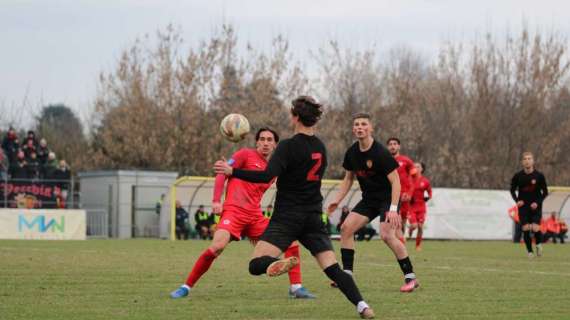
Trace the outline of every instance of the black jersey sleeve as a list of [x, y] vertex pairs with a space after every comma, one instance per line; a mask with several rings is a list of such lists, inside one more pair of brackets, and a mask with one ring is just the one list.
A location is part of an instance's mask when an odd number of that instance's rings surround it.
[[382, 165], [382, 169], [384, 174], [387, 175], [398, 168], [399, 164], [385, 147], [381, 146], [379, 154], [379, 159], [378, 159]]
[[287, 146], [288, 144], [287, 140], [286, 140], [279, 143], [268, 164], [264, 171], [260, 171], [240, 169], [234, 168], [233, 171], [232, 176], [243, 180], [255, 183], [266, 183], [270, 182], [273, 178], [280, 175], [287, 167], [289, 160], [289, 155]]
[[345, 170], [350, 171], [354, 171], [354, 169], [350, 160], [350, 155], [352, 148], [352, 147], [348, 149], [345, 154], [342, 166]]
[[512, 198], [516, 203], [518, 200], [517, 191], [518, 187], [517, 178], [518, 178], [518, 174], [516, 174], [512, 177], [511, 181], [510, 192]]

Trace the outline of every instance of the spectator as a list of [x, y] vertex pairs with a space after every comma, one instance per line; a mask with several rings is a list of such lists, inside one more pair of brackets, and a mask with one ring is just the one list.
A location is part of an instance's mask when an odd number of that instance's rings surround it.
[[55, 181], [55, 185], [59, 187], [61, 191], [57, 198], [59, 208], [64, 208], [67, 200], [71, 175], [69, 168], [65, 160], [60, 160], [59, 165], [54, 174]]
[[35, 152], [30, 153], [30, 157], [26, 162], [26, 166], [27, 178], [30, 179], [34, 180], [35, 179], [39, 179], [39, 174], [40, 166]]
[[68, 166], [65, 160], [60, 160], [57, 168], [55, 171], [54, 176], [57, 181], [58, 186], [63, 190], [68, 190], [69, 188], [69, 183], [71, 178], [71, 174]]
[[2, 148], [9, 162], [15, 162], [17, 158], [17, 154], [19, 149], [19, 143], [16, 132], [14, 128], [10, 127], [6, 135], [3, 140], [2, 144]]
[[195, 227], [197, 232], [201, 239], [204, 239], [211, 238], [210, 228], [212, 222], [210, 218], [208, 213], [204, 210], [204, 206], [202, 205], [201, 204], [195, 214], [196, 227], [195, 225]]
[[266, 208], [266, 209], [263, 213], [263, 214], [266, 218], [271, 219], [273, 211], [273, 207], [270, 203]]
[[561, 243], [564, 243], [564, 239], [567, 232], [567, 227], [564, 221], [560, 219], [558, 219], [556, 213], [552, 211], [550, 218], [543, 220], [541, 224], [545, 230], [545, 234], [544, 236], [545, 242], [552, 238], [553, 243], [557, 244], [557, 239], [559, 239]]
[[58, 167], [58, 162], [56, 158], [56, 156], [54, 152], [49, 152], [48, 157], [48, 159], [46, 165], [42, 168], [41, 169], [42, 178], [45, 179], [51, 180], [52, 179], [56, 179], [55, 174]]
[[189, 219], [189, 215], [187, 211], [182, 207], [180, 201], [176, 200], [176, 211], [175, 228], [176, 238], [179, 240], [183, 239], [187, 241], [189, 234], [189, 229], [188, 225]]
[[213, 236], [217, 228], [217, 226], [220, 220], [221, 216], [212, 212], [210, 212], [209, 219], [210, 219], [209, 238], [209, 239], [213, 239]]
[[37, 156], [39, 163], [39, 164], [42, 168], [47, 164], [48, 158], [50, 151], [47, 145], [47, 143], [46, 139], [42, 138], [40, 141], [39, 147], [37, 149]]
[[24, 152], [26, 160], [28, 160], [28, 162], [31, 158], [31, 154], [33, 153], [36, 153], [36, 147], [34, 144], [33, 140], [27, 140], [25, 144], [23, 145], [22, 149]]
[[7, 181], [8, 174], [9, 168], [9, 163], [7, 158], [5, 154], [3, 149], [1, 149], [0, 152], [0, 183], [3, 183]]
[[23, 142], [24, 145], [28, 145], [29, 141], [32, 141], [32, 144], [36, 150], [37, 146], [38, 148], [38, 144], [35, 133], [33, 130], [29, 130], [27, 133], [27, 135]]
[[155, 209], [156, 214], [160, 215], [161, 211], [161, 210], [165, 196], [165, 194], [161, 194], [160, 199], [156, 202]]
[[[20, 180], [27, 179], [26, 165], [25, 156], [23, 151], [19, 151], [17, 154], [17, 158], [15, 162], [11, 163], [10, 164], [10, 178], [16, 180]], [[21, 182], [23, 181], [18, 181]]]

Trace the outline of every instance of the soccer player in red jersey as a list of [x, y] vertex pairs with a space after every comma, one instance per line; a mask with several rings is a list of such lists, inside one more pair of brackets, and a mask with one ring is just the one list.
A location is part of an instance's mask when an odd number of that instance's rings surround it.
[[[266, 183], [251, 183], [235, 178], [229, 178], [226, 190], [226, 195], [223, 207], [220, 201], [223, 191], [225, 182], [228, 177], [222, 174], [217, 174], [215, 182], [212, 209], [215, 214], [222, 214], [211, 244], [200, 256], [196, 262], [185, 283], [179, 288], [171, 293], [173, 299], [186, 297], [203, 274], [207, 272], [214, 260], [220, 255], [231, 240], [239, 241], [242, 236], [246, 236], [254, 242], [258, 240], [269, 224], [269, 220], [262, 213], [260, 204], [264, 193], [272, 185], [273, 180]], [[276, 132], [268, 128], [260, 128], [256, 135], [256, 149], [243, 148], [236, 152], [227, 163], [234, 168], [264, 171], [268, 160], [275, 148], [279, 138]], [[289, 294], [291, 298], [316, 298], [302, 285], [300, 263], [289, 271], [290, 287]], [[285, 257], [295, 257], [299, 259], [299, 245], [295, 241], [285, 252]]]
[[[410, 223], [409, 234], [409, 238], [411, 238], [414, 230], [417, 229], [416, 242], [416, 250], [421, 252], [421, 245], [423, 233], [423, 225], [425, 221], [426, 213], [426, 202], [432, 198], [432, 190], [430, 182], [423, 174], [426, 166], [422, 163], [415, 163], [416, 171], [412, 178], [414, 189], [411, 202], [411, 210], [409, 219]], [[424, 196], [427, 191], [428, 197]]]
[[402, 223], [401, 227], [402, 229], [402, 234], [405, 234], [405, 227], [411, 211], [410, 203], [413, 192], [413, 185], [410, 179], [410, 176], [415, 173], [415, 166], [413, 161], [409, 157], [400, 154], [401, 143], [399, 139], [395, 137], [392, 137], [387, 140], [387, 147], [389, 151], [399, 164], [399, 167], [397, 171], [400, 179], [401, 188], [400, 199], [400, 209], [399, 207]]

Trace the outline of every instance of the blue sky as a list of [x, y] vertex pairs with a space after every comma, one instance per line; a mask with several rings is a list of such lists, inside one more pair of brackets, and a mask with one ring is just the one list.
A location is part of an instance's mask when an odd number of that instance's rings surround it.
[[[433, 55], [443, 40], [470, 42], [487, 31], [497, 33], [520, 30], [524, 20], [533, 30], [551, 31], [555, 30], [565, 36], [570, 35], [569, 2], [565, 1], [488, 0], [468, 1], [434, 0], [429, 1], [339, 0], [302, 1], [298, 0], [276, 1], [248, 0], [242, 1], [216, 0], [194, 1], [156, 0], [0, 0], [0, 125], [5, 126], [7, 121], [15, 120], [25, 126], [31, 123], [32, 115], [43, 105], [51, 103], [64, 103], [72, 107], [83, 120], [87, 119], [96, 91], [99, 72], [112, 70], [121, 52], [132, 44], [136, 38], [172, 24], [180, 28], [186, 44], [191, 46], [208, 37], [225, 22], [236, 26], [240, 41], [252, 43], [256, 48], [269, 49], [273, 37], [283, 33], [289, 40], [293, 54], [311, 64], [307, 49], [317, 48], [331, 39], [337, 39], [342, 45], [365, 49], [373, 45], [380, 50], [387, 50], [395, 46], [406, 45], [428, 56]], [[24, 104], [26, 112], [18, 115], [18, 110]]]

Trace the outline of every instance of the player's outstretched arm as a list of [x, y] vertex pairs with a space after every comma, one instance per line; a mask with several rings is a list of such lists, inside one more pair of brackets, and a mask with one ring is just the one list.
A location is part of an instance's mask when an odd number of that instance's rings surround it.
[[401, 228], [401, 218], [397, 211], [398, 204], [400, 196], [400, 191], [401, 189], [399, 176], [395, 168], [391, 173], [389, 173], [387, 177], [390, 182], [392, 187], [391, 200], [391, 205], [389, 210], [386, 216], [386, 220], [392, 227], [397, 229]]
[[345, 197], [352, 186], [354, 181], [354, 173], [351, 171], [346, 170], [348, 171], [345, 171], [345, 176], [342, 182], [341, 183], [339, 190], [335, 199], [328, 205], [327, 210], [327, 214], [330, 215], [336, 210], [342, 201]]

